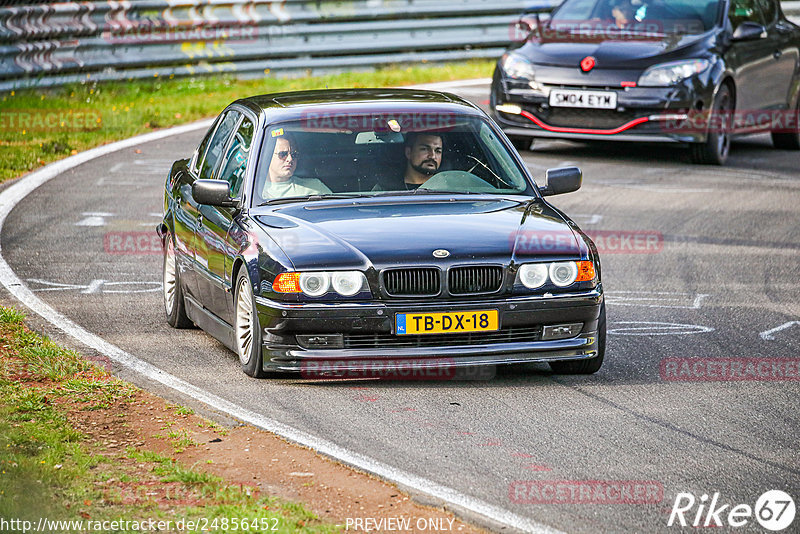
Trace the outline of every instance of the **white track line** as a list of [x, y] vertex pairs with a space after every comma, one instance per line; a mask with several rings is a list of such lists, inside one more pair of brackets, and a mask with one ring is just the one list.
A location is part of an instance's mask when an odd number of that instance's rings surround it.
[[773, 340], [776, 338], [772, 335], [791, 327], [795, 325], [800, 325], [800, 321], [790, 321], [782, 325], [760, 333], [760, 337], [764, 340]]
[[[233, 417], [278, 435], [288, 440], [310, 448], [334, 459], [416, 492], [427, 495], [465, 512], [483, 517], [493, 523], [504, 525], [526, 532], [549, 534], [561, 533], [557, 530], [437, 483], [383, 463], [269, 418], [209, 393], [130, 354], [81, 327], [37, 297], [14, 272], [2, 256], [2, 246], [0, 242], [0, 283], [19, 301], [53, 325], [85, 345], [96, 350], [122, 366]], [[38, 187], [68, 170], [105, 155], [137, 145], [209, 127], [212, 120], [200, 122], [142, 135], [89, 150], [49, 165], [26, 176], [0, 194], [0, 235], [7, 216], [17, 204]]]

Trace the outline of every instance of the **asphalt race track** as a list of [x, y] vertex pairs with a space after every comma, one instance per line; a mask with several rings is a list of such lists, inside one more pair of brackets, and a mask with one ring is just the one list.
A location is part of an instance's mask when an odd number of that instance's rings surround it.
[[[305, 381], [299, 378], [255, 381], [242, 374], [236, 356], [200, 330], [173, 331], [165, 322], [160, 289], [161, 252], [154, 229], [161, 215], [164, 181], [171, 162], [192, 152], [203, 132], [196, 131], [103, 156], [62, 174], [28, 195], [8, 216], [1, 235], [3, 256], [16, 273], [42, 300], [80, 325], [127, 352], [216, 395], [295, 428], [553, 528], [569, 532], [672, 532], [681, 528], [666, 525], [677, 494], [687, 492], [698, 498], [719, 492], [718, 503], [730, 505], [720, 518], [739, 503], [753, 506], [764, 491], [778, 489], [800, 498], [800, 436], [798, 362], [800, 351], [800, 153], [774, 150], [767, 135], [734, 141], [730, 163], [723, 168], [691, 165], [687, 150], [671, 146], [541, 141], [523, 157], [541, 184], [545, 168], [576, 164], [585, 171], [582, 190], [551, 200], [599, 241], [608, 306], [609, 339], [605, 365], [597, 375], [585, 377], [554, 376], [546, 365], [500, 368], [491, 380], [441, 381]], [[488, 85], [478, 84], [454, 90], [481, 104], [488, 98]], [[708, 375], [734, 364], [741, 366], [740, 380], [712, 380]], [[587, 488], [624, 488], [621, 497], [608, 490], [609, 504], [580, 492]], [[763, 532], [752, 516], [744, 527], [720, 531]], [[695, 359], [714, 359], [705, 375]], [[686, 521], [694, 521], [697, 506], [686, 512]], [[799, 530], [800, 517], [786, 532]], [[122, 376], [144, 383], [124, 370]]]

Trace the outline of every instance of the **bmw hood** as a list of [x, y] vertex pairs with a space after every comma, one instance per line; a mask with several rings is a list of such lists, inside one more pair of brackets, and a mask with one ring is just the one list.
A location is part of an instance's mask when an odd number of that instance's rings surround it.
[[[322, 201], [284, 206], [274, 209], [266, 216], [253, 215], [283, 249], [297, 270], [306, 269], [367, 268], [371, 265], [379, 269], [403, 265], [435, 265], [442, 261], [433, 255], [434, 251], [447, 251], [446, 263], [468, 263], [472, 261], [507, 263], [512, 260], [523, 262], [538, 258], [579, 258], [587, 256], [588, 250], [559, 213], [543, 202], [523, 202], [507, 199], [461, 199], [377, 199], [360, 202]], [[288, 221], [284, 225], [278, 219]]]

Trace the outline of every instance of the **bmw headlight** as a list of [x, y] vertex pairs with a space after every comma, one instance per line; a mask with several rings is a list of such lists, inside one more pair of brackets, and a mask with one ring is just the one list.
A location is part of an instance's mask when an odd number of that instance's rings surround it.
[[334, 290], [342, 296], [352, 296], [358, 293], [366, 283], [363, 273], [355, 271], [350, 272], [340, 272], [332, 273], [332, 285]]
[[280, 293], [301, 293], [310, 297], [319, 297], [332, 292], [344, 297], [351, 297], [363, 292], [369, 292], [368, 284], [364, 273], [360, 271], [344, 271], [322, 272], [308, 271], [310, 272], [286, 272], [278, 275], [272, 285], [274, 291]]
[[543, 286], [549, 281], [557, 287], [562, 288], [569, 286], [577, 282], [590, 282], [596, 279], [595, 265], [592, 261], [583, 260], [579, 261], [564, 261], [548, 263], [533, 263], [521, 265], [518, 271], [516, 283], [520, 283], [529, 289], [537, 289]]
[[520, 267], [519, 274], [519, 278], [523, 285], [530, 289], [535, 289], [540, 287], [545, 284], [548, 278], [548, 269], [547, 264], [525, 264]]
[[302, 292], [309, 296], [315, 297], [325, 294], [330, 286], [330, 276], [324, 272], [312, 272], [310, 273], [301, 273], [299, 280], [299, 285]]
[[565, 287], [575, 282], [578, 276], [578, 268], [575, 262], [565, 262], [551, 263], [549, 267], [549, 276], [554, 285], [561, 287]]
[[638, 81], [638, 86], [652, 87], [671, 86], [697, 74], [704, 72], [710, 66], [710, 62], [705, 59], [695, 59], [697, 60], [679, 61], [659, 64], [649, 67], [640, 77]]
[[514, 53], [509, 53], [504, 55], [501, 61], [501, 66], [507, 77], [517, 80], [527, 80], [532, 81], [535, 77], [535, 72], [534, 65], [522, 56]]

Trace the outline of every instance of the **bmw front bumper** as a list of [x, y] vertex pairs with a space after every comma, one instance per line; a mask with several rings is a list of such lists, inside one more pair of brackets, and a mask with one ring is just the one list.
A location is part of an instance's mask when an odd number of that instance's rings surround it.
[[[598, 355], [598, 321], [603, 300], [602, 285], [590, 290], [561, 294], [450, 301], [425, 300], [384, 303], [316, 303], [290, 304], [257, 297], [256, 302], [262, 330], [264, 371], [303, 372], [320, 368], [320, 364], [334, 362], [338, 370], [383, 369], [405, 369], [411, 363], [422, 368], [449, 368], [593, 358]], [[501, 331], [498, 336], [490, 332], [470, 334], [470, 338], [466, 343], [463, 335], [437, 335], [435, 344], [426, 335], [398, 336], [395, 332], [395, 317], [397, 313], [462, 312], [495, 308], [499, 313]], [[579, 331], [564, 339], [541, 339], [545, 335], [538, 335], [529, 340], [518, 334], [508, 336], [513, 340], [502, 340], [502, 332], [544, 331], [544, 326], [578, 324]], [[375, 340], [370, 346], [348, 346], [348, 339]], [[329, 346], [318, 346], [323, 341]]]

